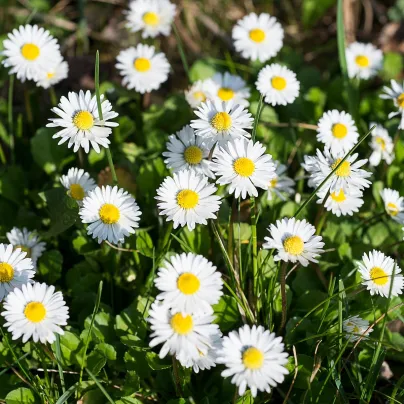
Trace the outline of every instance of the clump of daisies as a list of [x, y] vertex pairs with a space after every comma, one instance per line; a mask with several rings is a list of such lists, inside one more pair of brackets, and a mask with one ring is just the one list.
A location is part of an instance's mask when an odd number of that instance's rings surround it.
[[382, 160], [386, 162], [386, 164], [390, 165], [394, 159], [394, 143], [388, 132], [382, 125], [371, 123], [370, 128], [374, 127], [374, 128], [371, 134], [370, 146], [372, 150], [372, 154], [369, 158], [369, 164], [372, 166], [378, 166]]
[[345, 338], [351, 342], [355, 342], [361, 338], [366, 340], [367, 336], [374, 330], [372, 328], [368, 329], [369, 327], [369, 321], [360, 318], [357, 314], [343, 321], [343, 331], [346, 333]]
[[369, 79], [375, 76], [382, 67], [383, 59], [383, 52], [371, 44], [367, 44], [355, 42], [346, 47], [346, 55], [348, 72], [349, 78]]
[[404, 84], [399, 84], [396, 80], [391, 80], [391, 87], [385, 86], [383, 88], [383, 92], [380, 96], [380, 98], [385, 99], [389, 99], [393, 100], [394, 106], [399, 110], [390, 112], [388, 116], [389, 119], [396, 116], [400, 116], [400, 123], [397, 129], [404, 129]]

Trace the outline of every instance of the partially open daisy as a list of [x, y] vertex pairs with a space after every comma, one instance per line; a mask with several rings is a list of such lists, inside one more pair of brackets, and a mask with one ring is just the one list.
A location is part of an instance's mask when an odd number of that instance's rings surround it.
[[110, 142], [108, 138], [112, 131], [111, 127], [115, 127], [120, 124], [108, 120], [118, 117], [118, 113], [112, 111], [112, 104], [101, 95], [103, 120], [100, 120], [97, 105], [96, 96], [91, 97], [90, 91], [84, 93], [81, 89], [78, 94], [74, 92], [69, 92], [68, 98], [62, 96], [57, 107], [51, 109], [59, 118], [50, 119], [51, 123], [46, 124], [47, 127], [62, 127], [63, 129], [56, 133], [53, 138], [61, 138], [58, 144], [62, 144], [68, 141], [68, 148], [74, 146], [73, 150], [76, 153], [81, 146], [87, 154], [91, 145], [98, 154], [100, 151], [100, 146], [108, 148]]
[[20, 248], [16, 248], [10, 244], [0, 244], [0, 301], [12, 291], [16, 288], [21, 288], [23, 284], [34, 282], [30, 279], [34, 277], [35, 271], [31, 258], [27, 258], [27, 253]]
[[379, 70], [381, 69], [383, 60], [383, 52], [371, 44], [355, 42], [349, 45], [346, 49], [346, 55], [348, 71], [348, 74], [350, 78], [368, 79], [376, 75]]
[[[401, 273], [401, 269], [392, 258], [377, 250], [373, 250], [367, 254], [365, 253], [362, 258], [362, 262], [359, 263], [358, 270], [362, 278], [362, 284], [366, 286], [372, 296], [376, 294], [386, 297], [389, 297], [390, 288], [392, 288], [391, 292], [391, 296], [397, 296], [402, 294], [404, 286], [404, 279]], [[394, 273], [394, 281], [393, 278], [393, 271]]]
[[184, 170], [190, 170], [196, 172], [194, 173], [205, 175], [211, 178], [215, 178], [215, 177], [210, 168], [209, 153], [213, 146], [213, 140], [210, 138], [205, 138], [195, 135], [194, 131], [190, 126], [186, 125], [175, 135], [171, 135], [167, 144], [168, 151], [162, 153], [166, 158], [165, 162], [169, 168], [176, 172]]
[[11, 67], [9, 74], [16, 74], [17, 78], [23, 82], [27, 79], [36, 81], [47, 71], [49, 66], [55, 65], [60, 58], [59, 45], [54, 37], [45, 29], [36, 25], [21, 25], [18, 29], [14, 29], [3, 42], [4, 49], [1, 53], [5, 58], [2, 62], [5, 67]]
[[332, 110], [330, 111], [326, 111], [320, 119], [318, 123], [317, 136], [317, 140], [322, 143], [331, 150], [336, 153], [340, 153], [341, 152], [346, 153], [357, 143], [359, 135], [355, 123], [350, 114], [343, 111]]
[[295, 181], [287, 176], [286, 173], [287, 167], [276, 160], [274, 163], [275, 167], [275, 175], [270, 181], [268, 185], [267, 199], [271, 201], [275, 193], [282, 201], [286, 200], [285, 195], [289, 196], [293, 194], [294, 192]]
[[67, 78], [69, 69], [68, 63], [64, 61], [61, 56], [57, 63], [53, 66], [51, 66], [38, 77], [37, 86], [43, 87], [43, 88], [47, 89], [52, 86]]
[[126, 13], [127, 21], [126, 26], [133, 32], [142, 31], [142, 38], [155, 37], [159, 35], [159, 34], [167, 36], [171, 33], [171, 26], [175, 16], [176, 6], [167, 0], [132, 0], [129, 5], [129, 9]]
[[295, 73], [284, 66], [277, 64], [272, 64], [266, 66], [260, 70], [256, 83], [257, 90], [264, 96], [264, 101], [272, 106], [281, 105], [285, 105], [293, 103], [296, 98], [299, 96], [300, 84], [296, 77]]
[[346, 334], [348, 334], [344, 336], [351, 342], [356, 342], [359, 338], [366, 339], [367, 337], [373, 330], [372, 328], [368, 330], [369, 325], [368, 321], [361, 318], [357, 315], [355, 315], [343, 321], [343, 329]]
[[55, 342], [56, 338], [55, 334], [63, 335], [65, 331], [60, 327], [67, 325], [67, 321], [69, 317], [69, 310], [65, 303], [61, 292], [55, 292], [55, 286], [48, 286], [44, 283], [36, 283], [32, 284], [24, 284], [21, 289], [14, 289], [7, 297], [4, 302], [4, 311], [0, 314], [5, 318], [6, 322], [4, 325], [12, 335], [13, 340], [22, 337], [22, 342], [26, 343], [31, 337], [34, 342], [51, 343]]
[[94, 180], [90, 177], [89, 173], [86, 172], [82, 169], [74, 168], [70, 168], [67, 173], [67, 175], [63, 175], [60, 180], [62, 184], [67, 190], [68, 195], [72, 198], [75, 199], [80, 206], [82, 205], [82, 202], [85, 196], [87, 196], [88, 192], [92, 190], [97, 186]]
[[172, 312], [193, 313], [206, 313], [213, 312], [211, 305], [218, 303], [222, 293], [222, 283], [221, 275], [212, 264], [212, 263], [202, 256], [191, 253], [181, 253], [183, 254], [174, 255], [159, 268], [155, 282], [156, 287], [161, 293], [157, 296], [157, 300], [161, 300], [172, 309]]
[[195, 315], [197, 314], [176, 313], [172, 313], [168, 306], [160, 302], [156, 302], [151, 305], [148, 319], [152, 333], [150, 336], [150, 347], [154, 347], [162, 343], [163, 345], [159, 353], [160, 358], [164, 358], [167, 354], [184, 356], [190, 359], [198, 359], [201, 354], [206, 355], [210, 345], [211, 340], [210, 336], [218, 334], [219, 328], [217, 324], [212, 324], [214, 316], [207, 314]]
[[237, 199], [240, 195], [244, 200], [248, 196], [259, 196], [256, 187], [267, 190], [269, 182], [276, 177], [274, 164], [271, 155], [266, 154], [266, 148], [259, 142], [248, 141], [244, 138], [231, 140], [224, 146], [215, 151], [213, 160], [212, 169], [218, 178], [217, 183], [221, 185], [225, 185], [229, 184], [228, 191], [230, 195], [232, 192]]
[[115, 244], [119, 242], [123, 242], [125, 237], [135, 233], [135, 228], [139, 227], [139, 222], [141, 213], [135, 199], [127, 192], [115, 186], [104, 186], [100, 188], [98, 187], [88, 193], [88, 195], [83, 199], [83, 203], [79, 213], [83, 223], [88, 223], [87, 233], [97, 240], [100, 244], [104, 239]]
[[249, 104], [248, 98], [250, 97], [250, 90], [248, 87], [246, 82], [241, 77], [225, 72], [224, 74], [220, 73], [216, 73], [212, 78], [212, 80], [216, 86], [216, 90], [214, 94], [214, 100], [224, 101], [226, 102], [232, 100], [234, 104], [242, 105], [243, 107], [247, 107]]
[[[378, 166], [383, 159], [389, 166], [394, 159], [394, 144], [392, 139], [389, 135], [387, 130], [381, 125], [377, 124], [373, 131], [372, 130], [370, 145], [373, 151], [369, 159], [369, 164], [372, 166]], [[375, 123], [371, 123], [370, 128], [374, 127]]]
[[200, 118], [191, 121], [191, 127], [195, 129], [195, 133], [199, 136], [210, 138], [222, 145], [226, 143], [229, 139], [241, 137], [245, 137], [249, 138], [252, 135], [245, 129], [252, 129], [253, 119], [250, 113], [240, 105], [236, 105], [231, 101], [227, 102], [207, 100], [207, 103], [202, 103], [200, 107], [193, 112]]
[[245, 325], [238, 330], [230, 332], [228, 336], [223, 337], [222, 344], [222, 348], [218, 352], [217, 363], [225, 364], [226, 368], [222, 373], [223, 377], [233, 376], [231, 382], [239, 387], [239, 395], [242, 396], [248, 387], [251, 391], [252, 396], [256, 397], [258, 391], [265, 391], [269, 393], [272, 388], [283, 382], [285, 375], [289, 373], [285, 366], [288, 361], [288, 355], [284, 350], [284, 345], [281, 338], [260, 326], [253, 325], [252, 327]]
[[120, 71], [120, 75], [123, 76], [122, 84], [129, 89], [134, 89], [138, 92], [143, 94], [160, 88], [161, 84], [167, 80], [170, 68], [167, 58], [162, 52], [156, 52], [155, 47], [143, 44], [139, 44], [135, 47], [131, 47], [120, 52], [117, 58], [116, 68]]
[[242, 57], [255, 61], [264, 62], [273, 57], [279, 52], [283, 45], [284, 32], [282, 27], [276, 18], [266, 13], [259, 14], [251, 13], [236, 22], [238, 23], [233, 27], [232, 36], [236, 50], [241, 53]]
[[194, 82], [189, 89], [185, 91], [185, 97], [187, 101], [191, 107], [195, 108], [200, 106], [202, 102], [206, 102], [207, 99], [211, 99], [215, 97], [217, 90], [217, 85], [210, 78], [205, 80], [201, 80]]
[[[359, 208], [364, 204], [363, 196], [362, 192], [351, 187], [348, 192], [341, 189], [338, 191], [331, 192], [328, 196], [327, 200], [324, 205], [327, 211], [330, 211], [338, 217], [347, 215], [351, 216], [359, 211]], [[324, 200], [329, 191], [324, 190], [320, 190], [317, 194], [319, 198], [317, 202], [319, 204], [323, 204]]]
[[316, 228], [305, 220], [296, 220], [295, 218], [276, 220], [276, 224], [271, 224], [268, 229], [271, 237], [265, 237], [266, 243], [262, 244], [264, 249], [276, 249], [277, 253], [274, 258], [275, 261], [282, 261], [295, 263], [299, 261], [301, 265], [306, 267], [311, 262], [318, 262], [317, 258], [323, 251], [324, 244], [321, 236], [315, 236]]
[[30, 231], [26, 228], [21, 229], [14, 227], [11, 231], [6, 234], [9, 242], [15, 249], [20, 248], [22, 252], [26, 252], [26, 258], [30, 258], [32, 261], [33, 267], [36, 268], [36, 264], [38, 259], [42, 254], [45, 249], [46, 243], [39, 240], [41, 240], [35, 231]]
[[404, 198], [400, 196], [398, 191], [388, 188], [384, 188], [380, 193], [382, 199], [384, 204], [385, 209], [387, 213], [392, 219], [401, 224], [404, 224]]
[[380, 95], [380, 98], [385, 99], [392, 99], [396, 108], [398, 108], [398, 111], [391, 112], [388, 116], [389, 119], [395, 116], [400, 115], [400, 123], [398, 129], [404, 129], [404, 84], [400, 85], [399, 83], [394, 80], [391, 80], [391, 88], [384, 85], [383, 89], [384, 93]]
[[193, 230], [196, 224], [207, 224], [207, 219], [212, 219], [216, 218], [216, 213], [219, 209], [221, 202], [219, 196], [214, 195], [217, 189], [214, 185], [208, 183], [208, 177], [196, 174], [194, 171], [185, 170], [173, 174], [173, 177], [166, 177], [158, 189], [156, 198], [158, 201], [158, 207], [161, 215], [167, 216], [166, 220], [174, 222], [174, 228], [187, 226], [189, 230]]

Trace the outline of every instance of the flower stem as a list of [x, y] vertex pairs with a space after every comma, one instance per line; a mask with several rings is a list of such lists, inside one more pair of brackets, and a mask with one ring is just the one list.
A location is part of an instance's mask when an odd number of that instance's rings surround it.
[[282, 303], [282, 316], [280, 328], [280, 332], [283, 329], [286, 323], [287, 307], [286, 286], [286, 270], [287, 264], [288, 263], [284, 262], [281, 267], [280, 278], [280, 284]]
[[11, 161], [14, 165], [15, 159], [15, 141], [14, 137], [13, 116], [13, 101], [14, 79], [14, 75], [10, 75], [9, 83], [8, 100], [8, 120], [9, 138], [9, 142], [11, 157]]
[[52, 106], [56, 107], [58, 103], [57, 101], [57, 97], [54, 89], [51, 85], [51, 87], [49, 87], [49, 94]]
[[252, 243], [252, 253], [253, 269], [253, 273], [254, 293], [255, 297], [258, 298], [258, 284], [259, 279], [258, 268], [257, 245], [257, 228], [256, 209], [255, 198], [251, 196], [251, 204], [250, 208], [251, 216], [251, 221]]
[[174, 379], [175, 383], [176, 391], [178, 397], [183, 397], [182, 389], [181, 386], [181, 382], [179, 374], [177, 359], [176, 360], [175, 356], [172, 356], [173, 372]]
[[178, 48], [183, 66], [189, 80], [190, 82], [190, 76], [189, 67], [185, 53], [183, 48], [182, 41], [180, 37], [177, 29], [175, 23], [173, 23], [173, 30], [175, 35]]

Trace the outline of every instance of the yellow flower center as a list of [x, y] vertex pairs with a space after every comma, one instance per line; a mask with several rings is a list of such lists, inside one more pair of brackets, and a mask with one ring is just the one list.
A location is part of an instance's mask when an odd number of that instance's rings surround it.
[[404, 93], [400, 94], [397, 98], [397, 103], [399, 107], [404, 108]]
[[[350, 167], [350, 163], [348, 161], [344, 161], [335, 172], [336, 175], [340, 177], [346, 177], [350, 175], [351, 171]], [[339, 158], [331, 165], [331, 169], [334, 170], [342, 160], [343, 159]]]
[[210, 123], [216, 130], [221, 131], [227, 130], [231, 127], [232, 123], [232, 119], [230, 115], [228, 113], [224, 112], [219, 112], [215, 114]]
[[172, 316], [170, 323], [172, 328], [177, 334], [183, 335], [187, 335], [192, 331], [193, 327], [193, 320], [191, 316], [192, 315], [186, 315], [185, 317], [180, 313], [178, 313]]
[[360, 330], [358, 326], [354, 326], [352, 332], [352, 333], [357, 334], [361, 333], [360, 332]]
[[383, 151], [385, 150], [386, 146], [385, 140], [384, 139], [380, 137], [376, 137], [375, 139], [376, 143], [378, 143]]
[[84, 196], [85, 196], [85, 192], [83, 188], [80, 184], [71, 184], [70, 187], [70, 196], [76, 200], [83, 200]]
[[207, 97], [206, 96], [204, 92], [200, 91], [195, 91], [193, 94], [194, 98], [202, 102], [205, 102]]
[[264, 31], [258, 28], [256, 29], [254, 29], [250, 30], [249, 35], [250, 39], [255, 42], [259, 43], [263, 41], [265, 41], [264, 40], [266, 36]]
[[195, 208], [199, 201], [199, 196], [195, 191], [188, 189], [187, 189], [180, 191], [177, 195], [177, 203], [181, 208], [186, 209], [191, 209]]
[[49, 72], [48, 74], [47, 72], [47, 77], [49, 80], [53, 78], [55, 75], [55, 73], [53, 72]]
[[338, 203], [344, 202], [347, 199], [345, 194], [343, 190], [341, 188], [338, 194], [336, 193], [338, 192], [332, 192], [330, 195], [333, 200]]
[[24, 310], [24, 313], [27, 319], [32, 322], [36, 323], [40, 322], [45, 318], [46, 314], [46, 309], [42, 303], [40, 302], [31, 302], [26, 305], [26, 306]]
[[76, 113], [73, 119], [73, 122], [76, 127], [81, 130], [87, 130], [91, 129], [94, 125], [94, 119], [92, 114], [88, 111], [78, 111], [80, 112]]
[[113, 224], [117, 223], [120, 217], [120, 212], [118, 208], [114, 205], [113, 204], [105, 203], [99, 210], [99, 214], [101, 221], [105, 224]]
[[264, 355], [262, 351], [254, 347], [250, 347], [243, 352], [242, 356], [242, 360], [245, 367], [252, 370], [259, 369], [261, 368], [264, 362]]
[[386, 209], [389, 215], [390, 214], [391, 216], [395, 216], [399, 213], [399, 209], [397, 205], [391, 202], [390, 202], [386, 205]]
[[190, 295], [195, 293], [199, 290], [200, 286], [200, 282], [198, 278], [198, 277], [191, 273], [183, 273], [178, 277], [177, 284], [178, 289], [183, 293], [187, 295]]
[[282, 77], [278, 76], [274, 76], [271, 80], [271, 84], [273, 88], [280, 91], [281, 90], [285, 89], [285, 88], [287, 84], [286, 80]]
[[20, 247], [21, 251], [26, 252], [26, 258], [31, 258], [31, 252], [32, 252], [31, 248], [30, 248], [26, 246], [20, 245], [16, 245], [14, 248], [15, 251], [18, 247], [19, 249]]
[[378, 267], [373, 267], [370, 271], [370, 276], [372, 280], [376, 285], [381, 285], [379, 286], [385, 285], [388, 281], [388, 276], [384, 270], [382, 268]]
[[335, 124], [334, 124], [332, 128], [332, 133], [334, 137], [338, 139], [342, 139], [345, 138], [348, 132], [348, 131], [347, 127], [343, 124], [339, 123]]
[[219, 89], [217, 94], [219, 98], [220, 98], [224, 101], [228, 101], [232, 99], [233, 98], [235, 94], [233, 90], [231, 88], [227, 88], [223, 87]]
[[199, 147], [195, 146], [190, 146], [185, 149], [184, 153], [184, 157], [185, 161], [189, 164], [195, 165], [200, 163], [203, 157], [203, 155], [202, 151]]
[[370, 63], [369, 58], [366, 56], [362, 55], [358, 55], [355, 59], [356, 64], [360, 67], [363, 68], [368, 67]]
[[152, 26], [156, 26], [159, 23], [160, 19], [158, 15], [156, 13], [152, 12], [146, 12], [143, 16], [142, 18], [145, 24]]
[[278, 182], [278, 180], [279, 179], [275, 178], [271, 180], [269, 184], [270, 189], [271, 188], [275, 188]]
[[5, 262], [1, 262], [0, 265], [0, 282], [3, 283], [7, 283], [13, 280], [14, 276], [14, 272], [13, 267], [9, 264]]
[[252, 175], [255, 169], [255, 165], [253, 161], [250, 159], [245, 157], [241, 157], [236, 160], [233, 164], [234, 171], [239, 175], [243, 177], [248, 177]]
[[151, 69], [151, 63], [149, 59], [145, 58], [137, 58], [134, 62], [134, 67], [137, 71], [141, 72], [145, 72]]
[[32, 43], [27, 43], [23, 45], [21, 49], [21, 53], [24, 58], [30, 61], [34, 61], [35, 60], [39, 57], [40, 53], [40, 48], [36, 45]]
[[298, 255], [302, 253], [304, 249], [304, 243], [300, 236], [291, 236], [287, 238], [286, 238], [283, 243], [284, 250], [288, 253], [294, 255]]

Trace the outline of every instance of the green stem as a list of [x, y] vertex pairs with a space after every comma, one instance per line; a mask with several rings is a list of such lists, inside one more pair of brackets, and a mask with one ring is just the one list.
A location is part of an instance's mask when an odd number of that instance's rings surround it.
[[8, 117], [9, 139], [9, 143], [11, 155], [11, 161], [13, 165], [15, 161], [15, 141], [14, 137], [13, 116], [13, 103], [14, 81], [14, 75], [10, 75], [9, 83], [8, 100]]
[[263, 94], [261, 94], [260, 97], [257, 108], [256, 116], [255, 116], [253, 129], [252, 134], [252, 141], [255, 142], [257, 129], [260, 117], [263, 107]]
[[55, 344], [56, 350], [56, 356], [58, 369], [61, 385], [63, 394], [66, 391], [65, 384], [63, 369], [62, 364], [62, 358], [60, 342], [60, 335], [58, 334], [56, 334], [56, 340]]
[[288, 263], [284, 262], [281, 267], [280, 276], [280, 285], [282, 304], [282, 316], [280, 328], [280, 332], [284, 327], [286, 323], [287, 311], [287, 306], [286, 285], [286, 272], [287, 264]]
[[58, 103], [56, 94], [54, 89], [51, 85], [51, 87], [49, 87], [49, 94], [52, 106], [56, 107]]
[[227, 249], [231, 264], [234, 265], [234, 216], [236, 204], [236, 199], [234, 198], [232, 203], [232, 207], [230, 211], [229, 226], [228, 232]]
[[180, 379], [178, 365], [177, 360], [174, 355], [173, 357], [172, 355], [173, 373], [177, 397], [183, 397], [183, 395], [181, 385], [181, 381]]
[[181, 38], [180, 37], [177, 29], [175, 23], [173, 23], [173, 30], [175, 35], [178, 48], [183, 66], [184, 69], [189, 80], [190, 81], [191, 81], [190, 76], [189, 66], [187, 60], [183, 47]]
[[254, 293], [256, 298], [258, 298], [258, 289], [259, 279], [258, 268], [257, 245], [257, 226], [256, 209], [255, 198], [251, 196], [251, 204], [250, 208], [251, 216], [251, 221], [252, 243], [252, 251], [253, 269], [253, 273]]

